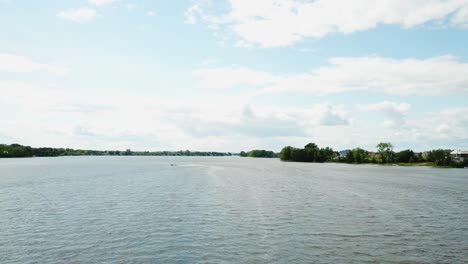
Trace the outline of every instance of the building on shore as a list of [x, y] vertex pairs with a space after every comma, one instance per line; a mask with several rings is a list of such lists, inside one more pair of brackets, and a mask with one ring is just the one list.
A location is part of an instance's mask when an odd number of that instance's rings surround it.
[[451, 157], [455, 160], [461, 160], [468, 159], [468, 151], [464, 150], [452, 150], [454, 151], [450, 152]]

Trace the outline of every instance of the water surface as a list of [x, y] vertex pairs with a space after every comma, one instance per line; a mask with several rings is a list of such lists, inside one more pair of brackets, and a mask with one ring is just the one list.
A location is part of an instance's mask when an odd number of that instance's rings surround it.
[[468, 169], [437, 169], [426, 167], [405, 167], [362, 165], [287, 163], [274, 159], [257, 159], [230, 157], [65, 157], [61, 158], [0, 159], [0, 263], [282, 263], [457, 263], [468, 262]]

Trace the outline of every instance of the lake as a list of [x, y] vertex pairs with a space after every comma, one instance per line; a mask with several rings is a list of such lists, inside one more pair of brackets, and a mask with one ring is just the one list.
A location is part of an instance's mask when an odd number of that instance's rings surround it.
[[468, 169], [439, 169], [427, 167], [409, 167], [362, 165], [296, 163], [281, 162], [276, 159], [262, 159], [227, 157], [60, 157], [48, 158], [0, 159], [0, 263], [383, 263], [468, 263]]

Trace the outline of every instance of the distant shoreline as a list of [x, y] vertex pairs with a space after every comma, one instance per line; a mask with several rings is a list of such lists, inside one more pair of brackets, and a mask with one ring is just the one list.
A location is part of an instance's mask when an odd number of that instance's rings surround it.
[[174, 157], [181, 156], [188, 157], [192, 156], [203, 157], [214, 157], [235, 156], [255, 158], [278, 158], [282, 161], [289, 162], [320, 163], [368, 164], [384, 165], [391, 166], [430, 166], [440, 168], [464, 168], [468, 167], [468, 159], [458, 161], [451, 159], [449, 151], [440, 149], [427, 152], [427, 154], [415, 153], [411, 150], [405, 150], [397, 153], [393, 152], [391, 143], [379, 143], [391, 146], [383, 151], [369, 155], [371, 153], [359, 148], [351, 149], [344, 155], [328, 147], [324, 148], [319, 148], [315, 143], [310, 143], [302, 149], [295, 148], [288, 146], [283, 148], [280, 153], [264, 150], [252, 150], [247, 152], [241, 151], [240, 153], [222, 152], [194, 151], [185, 150], [173, 151], [133, 151], [129, 149], [124, 151], [114, 150], [88, 150], [65, 148], [57, 148], [43, 147], [37, 148], [15, 144], [0, 144], [0, 158], [31, 158], [35, 157], [98, 156], [161, 156]]
[[15, 144], [5, 145], [7, 144], [0, 144], [0, 158], [21, 158], [44, 157], [78, 156], [208, 156], [212, 157], [221, 156], [230, 156], [237, 155], [230, 152], [197, 151], [182, 150], [176, 151], [133, 151], [129, 149], [124, 151], [116, 150], [89, 150], [65, 148], [57, 148], [43, 147], [37, 148]]

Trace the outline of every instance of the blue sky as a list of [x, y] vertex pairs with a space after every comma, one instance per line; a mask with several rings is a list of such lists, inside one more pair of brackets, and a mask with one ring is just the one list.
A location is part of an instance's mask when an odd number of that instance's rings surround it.
[[399, 149], [410, 148], [421, 150], [435, 148], [468, 149], [468, 0], [387, 1], [383, 3], [366, 0], [347, 1], [327, 0], [310, 1], [276, 0], [191, 0], [187, 1], [123, 0], [37, 1], [15, 0], [0, 0], [0, 142], [45, 146], [101, 149], [172, 150], [180, 149], [234, 151], [262, 148], [279, 151], [285, 144], [300, 147], [310, 142], [340, 150], [359, 146], [372, 150], [379, 141], [390, 141]]

